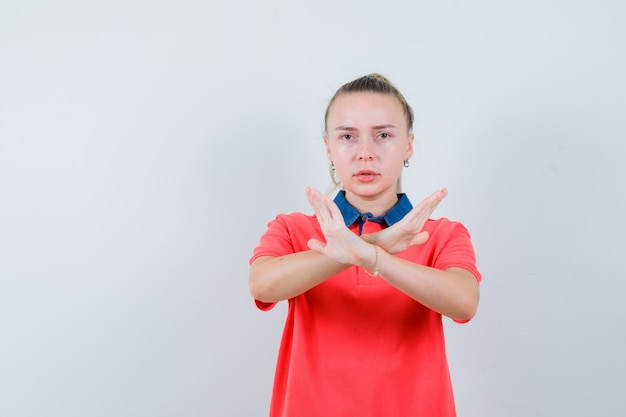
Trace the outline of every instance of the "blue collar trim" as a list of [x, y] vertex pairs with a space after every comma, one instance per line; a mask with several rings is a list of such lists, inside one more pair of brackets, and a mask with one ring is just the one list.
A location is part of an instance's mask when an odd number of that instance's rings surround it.
[[336, 196], [334, 200], [340, 210], [345, 222], [346, 226], [349, 227], [358, 221], [361, 225], [366, 221], [371, 221], [389, 226], [393, 225], [402, 219], [413, 207], [405, 193], [398, 194], [398, 202], [385, 214], [381, 216], [373, 216], [371, 212], [361, 213], [348, 202], [345, 197], [345, 191], [340, 191]]

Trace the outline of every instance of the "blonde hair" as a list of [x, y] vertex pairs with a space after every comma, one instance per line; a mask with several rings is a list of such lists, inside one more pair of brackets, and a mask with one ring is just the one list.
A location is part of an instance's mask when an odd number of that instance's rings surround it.
[[324, 123], [324, 134], [327, 134], [327, 126], [328, 116], [332, 105], [337, 97], [345, 94], [363, 92], [367, 92], [381, 94], [388, 94], [393, 96], [398, 99], [403, 108], [404, 113], [407, 120], [407, 127], [409, 132], [413, 130], [414, 114], [412, 109], [401, 92], [385, 77], [377, 73], [373, 73], [361, 77], [345, 84], [338, 89], [330, 100], [325, 112]]

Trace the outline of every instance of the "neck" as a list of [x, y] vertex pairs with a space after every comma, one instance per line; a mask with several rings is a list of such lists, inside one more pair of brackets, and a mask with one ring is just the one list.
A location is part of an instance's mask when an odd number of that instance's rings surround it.
[[346, 191], [346, 200], [355, 208], [362, 213], [368, 212], [375, 216], [381, 216], [387, 213], [398, 201], [397, 193], [387, 193], [387, 195], [371, 197], [365, 197], [356, 195]]

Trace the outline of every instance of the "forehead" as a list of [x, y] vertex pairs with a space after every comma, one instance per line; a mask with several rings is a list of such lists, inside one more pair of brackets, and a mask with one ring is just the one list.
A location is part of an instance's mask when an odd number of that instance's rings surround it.
[[390, 94], [363, 92], [342, 94], [336, 97], [329, 110], [328, 119], [329, 128], [335, 125], [366, 125], [393, 124], [398, 126], [402, 123], [406, 124], [406, 119], [402, 105], [396, 97]]

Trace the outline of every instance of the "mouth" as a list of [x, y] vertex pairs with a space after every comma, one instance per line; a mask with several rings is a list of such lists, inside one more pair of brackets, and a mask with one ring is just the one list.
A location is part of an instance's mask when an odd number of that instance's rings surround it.
[[361, 170], [354, 174], [354, 177], [358, 180], [362, 182], [370, 182], [374, 180], [378, 175], [376, 172], [369, 170]]

